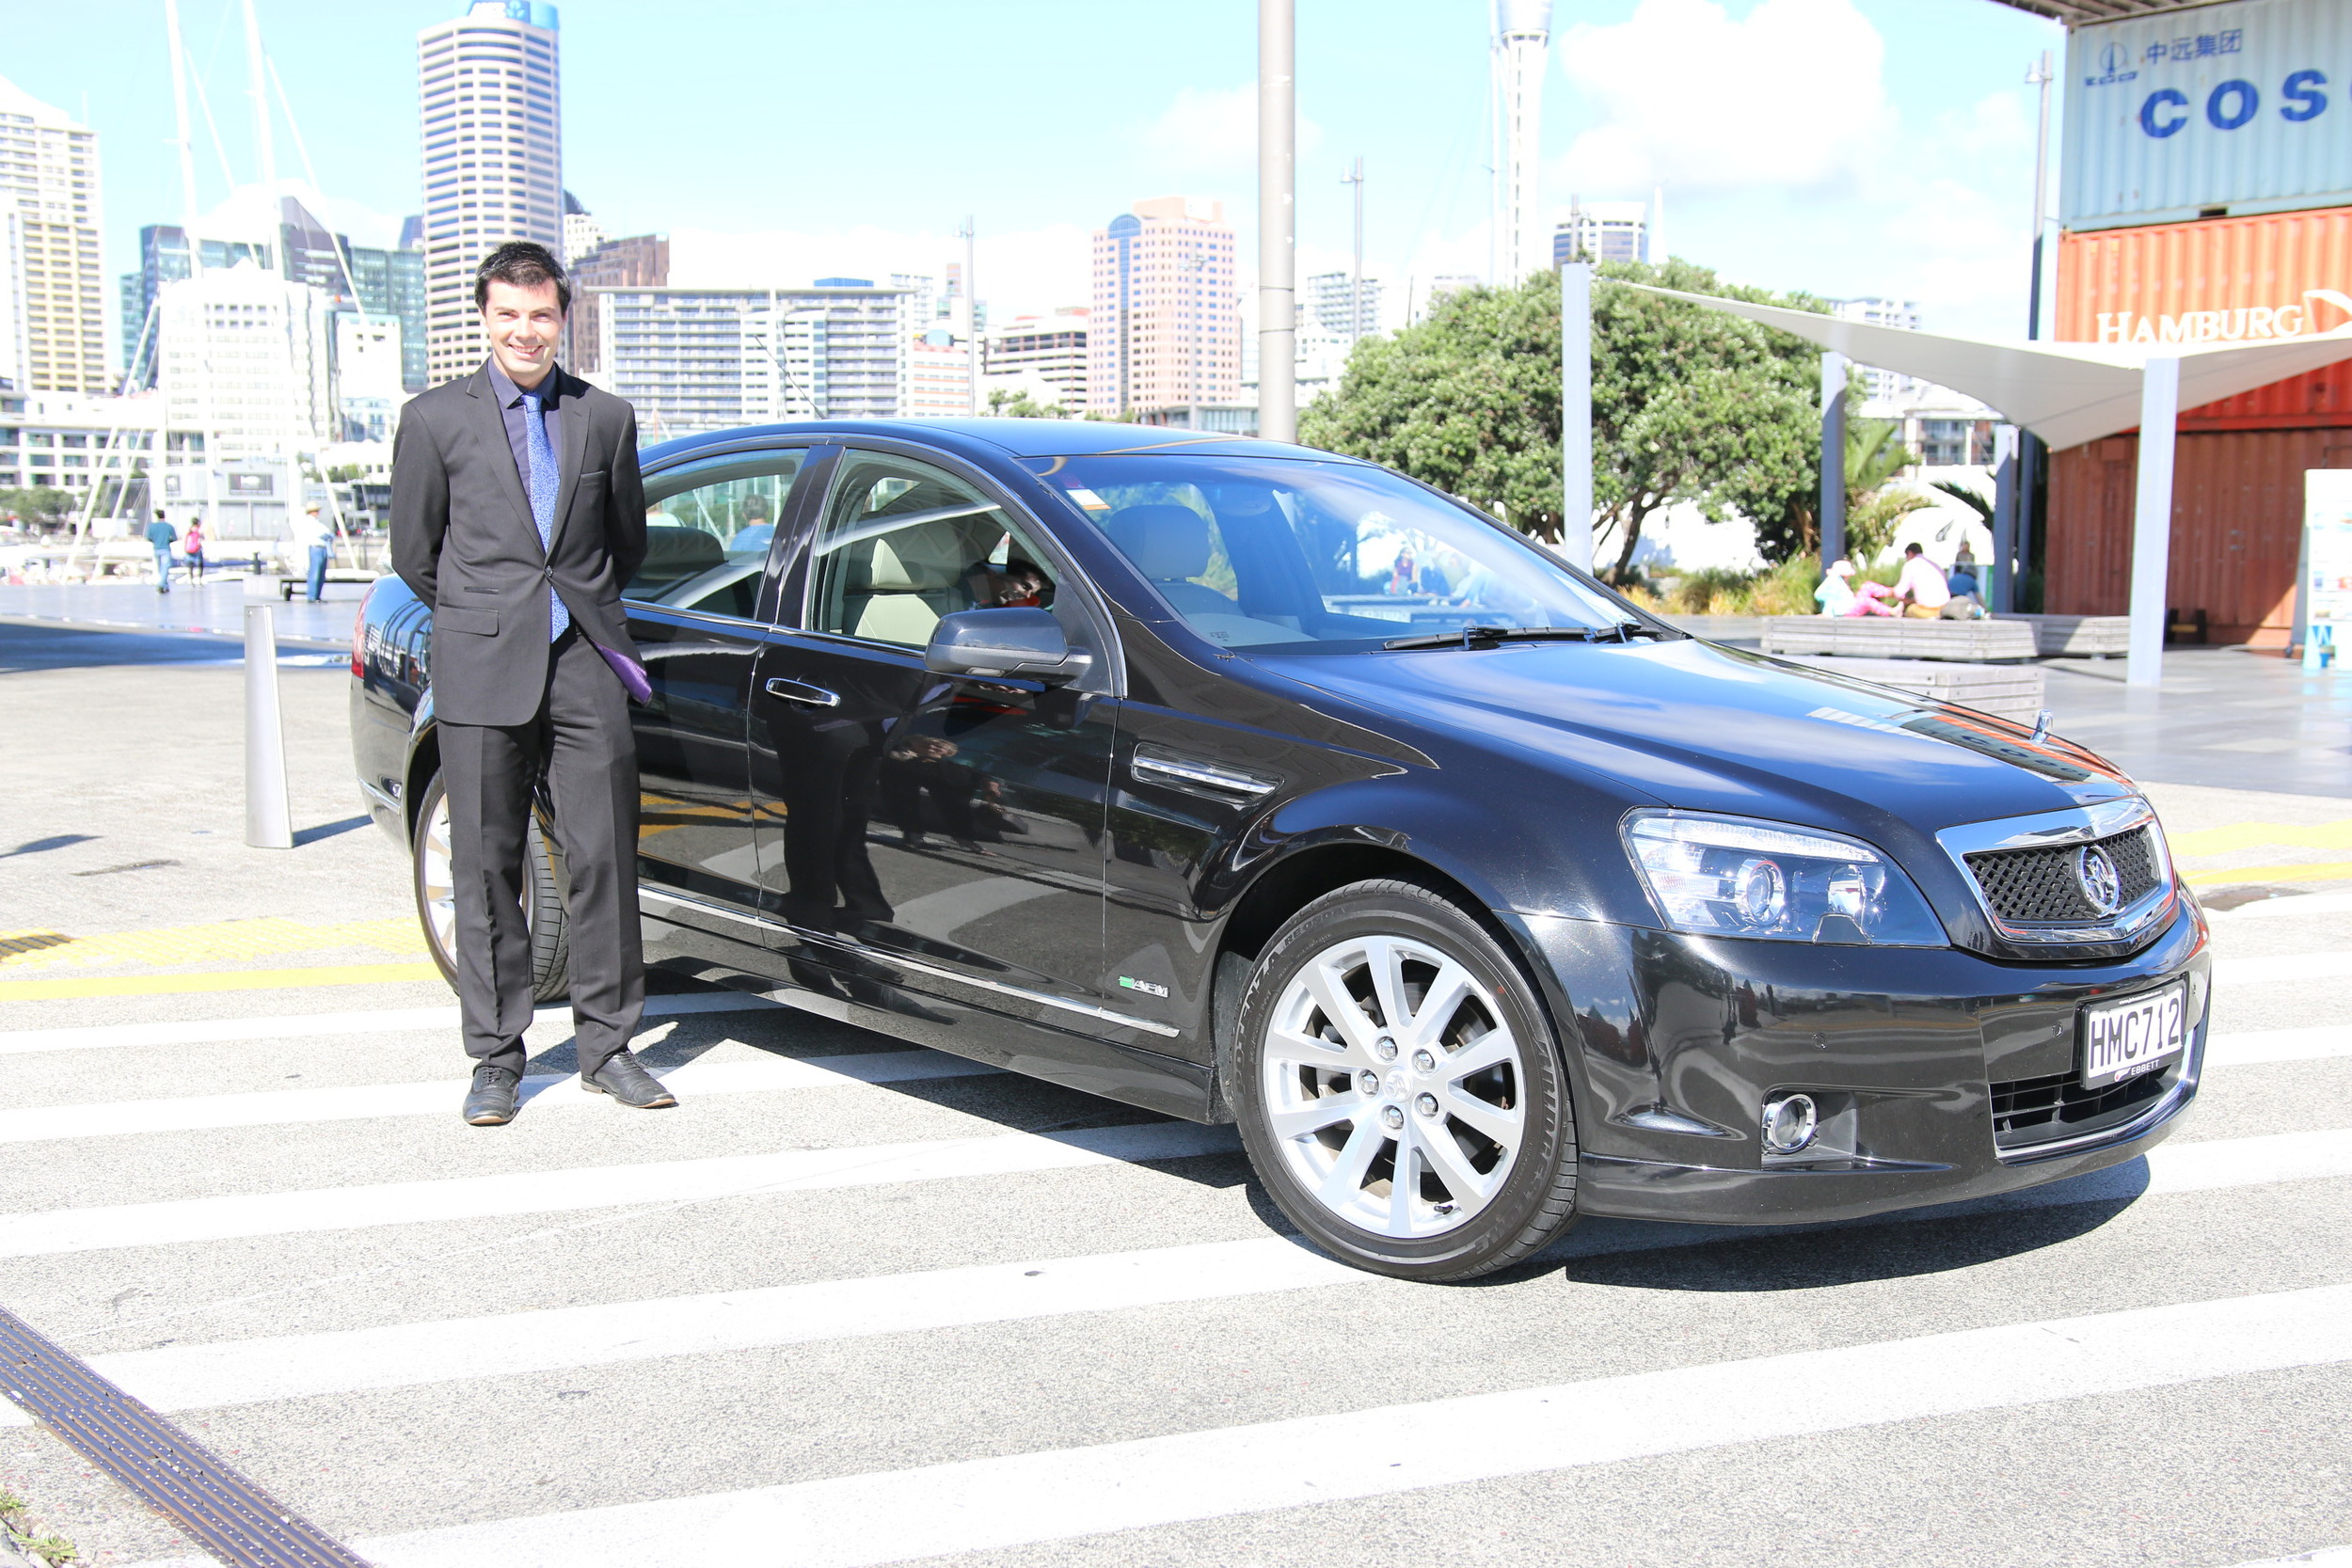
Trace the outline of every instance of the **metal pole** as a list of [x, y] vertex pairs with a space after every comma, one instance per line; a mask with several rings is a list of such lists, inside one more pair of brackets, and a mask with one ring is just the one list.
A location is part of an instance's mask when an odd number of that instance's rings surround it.
[[1362, 336], [1361, 294], [1362, 291], [1364, 246], [1363, 161], [1360, 155], [1355, 158], [1350, 173], [1343, 177], [1343, 182], [1353, 185], [1353, 268], [1350, 279], [1350, 309], [1348, 338], [1351, 348]]
[[[1824, 571], [1845, 553], [1845, 466], [1848, 359], [1833, 350], [1822, 354], [1820, 377], [1821, 426], [1819, 510], [1821, 559]], [[1856, 562], [1857, 568], [1867, 567], [1867, 562]]]
[[973, 215], [967, 215], [961, 230], [964, 245], [963, 290], [967, 337], [968, 411], [976, 415], [981, 411], [981, 367], [976, 292], [976, 225]]
[[2040, 335], [2045, 230], [2047, 222], [2047, 193], [2052, 71], [2051, 54], [2045, 50], [2026, 80], [2039, 88], [2039, 115], [2037, 137], [2037, 155], [2031, 230], [2032, 273], [2029, 287], [2028, 340], [2037, 340]]
[[2131, 573], [2129, 652], [2125, 684], [2130, 687], [2160, 687], [2165, 629], [2181, 360], [2177, 356], [2150, 356], [2144, 368]]
[[249, 847], [288, 849], [293, 847], [274, 629], [274, 608], [265, 604], [246, 606], [246, 842]]
[[1295, 24], [1293, 0], [1259, 0], [1259, 261], [1260, 281], [1259, 435], [1269, 440], [1296, 440], [1295, 243]]
[[1569, 261], [1561, 266], [1562, 309], [1562, 400], [1561, 421], [1564, 492], [1561, 554], [1573, 565], [1590, 572], [1594, 563], [1593, 516], [1592, 346], [1591, 295], [1594, 267], [1588, 262]]

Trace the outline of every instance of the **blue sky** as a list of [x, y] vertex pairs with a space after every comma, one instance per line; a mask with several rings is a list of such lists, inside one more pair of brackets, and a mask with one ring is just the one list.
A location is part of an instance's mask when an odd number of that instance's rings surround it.
[[[1136, 198], [1175, 192], [1220, 197], [1247, 234], [1255, 210], [1250, 140], [1255, 5], [1245, 0], [904, 0], [888, 6], [775, 0], [568, 0], [563, 6], [566, 182], [613, 232], [671, 231], [679, 282], [794, 282], [829, 271], [938, 270], [955, 252], [952, 231], [968, 211], [981, 230], [980, 292], [1001, 314], [1083, 300], [1086, 234]], [[1665, 183], [1671, 247], [1741, 279], [1779, 288], [1919, 297], [1932, 325], [2006, 335], [2023, 321], [2033, 103], [2022, 76], [2059, 30], [1986, 0], [1557, 0], [1545, 115], [1545, 199], [1638, 198]], [[1344, 160], [1365, 157], [1372, 270], [1393, 277], [1484, 268], [1485, 0], [1298, 0], [1302, 270], [1343, 264], [1349, 230]], [[378, 0], [357, 5], [258, 0], [262, 27], [337, 222], [376, 244], [416, 201], [413, 35], [463, 0]], [[136, 227], [179, 214], [159, 0], [8, 1], [7, 73], [31, 93], [87, 118], [103, 134], [110, 274], [130, 266]], [[252, 177], [237, 0], [182, 0], [184, 25], [235, 177]], [[199, 180], [208, 202], [225, 189], [218, 158], [199, 127]], [[281, 173], [300, 171], [281, 132]]]

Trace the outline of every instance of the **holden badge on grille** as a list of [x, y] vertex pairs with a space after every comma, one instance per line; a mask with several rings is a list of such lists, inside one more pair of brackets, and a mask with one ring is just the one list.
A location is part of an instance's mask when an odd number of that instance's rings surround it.
[[2085, 846], [2076, 855], [2075, 875], [2083, 895], [2098, 915], [2106, 916], [2116, 913], [2122, 904], [2122, 878], [2112, 859], [2101, 846]]

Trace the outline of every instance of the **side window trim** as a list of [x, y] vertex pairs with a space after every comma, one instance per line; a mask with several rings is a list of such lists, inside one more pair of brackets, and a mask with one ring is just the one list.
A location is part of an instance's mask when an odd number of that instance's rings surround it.
[[[834, 477], [858, 453], [901, 458], [930, 464], [981, 493], [1027, 531], [1033, 545], [1050, 557], [1058, 573], [1057, 595], [1075, 588], [1079, 610], [1102, 656], [1096, 670], [1105, 694], [1116, 698], [1126, 694], [1123, 652], [1105, 599], [1057, 534], [1036, 511], [991, 476], [951, 451], [875, 436], [842, 443], [821, 503], [810, 505], [806, 536], [812, 543], [831, 507]], [[803, 551], [798, 577], [803, 626], [807, 622], [816, 575], [806, 569], [814, 551]], [[901, 646], [830, 633], [859, 646], [907, 652]]]
[[707, 485], [693, 483], [694, 478], [787, 453], [801, 454], [789, 485], [771, 522], [772, 533], [749, 618], [698, 608], [689, 610], [624, 594], [624, 603], [652, 610], [681, 614], [708, 623], [751, 626], [768, 624], [774, 601], [778, 561], [799, 531], [804, 493], [810, 485], [812, 471], [826, 467], [824, 460], [839, 449], [822, 441], [813, 439], [725, 446], [718, 450], [702, 449], [645, 474], [644, 481], [648, 509]]

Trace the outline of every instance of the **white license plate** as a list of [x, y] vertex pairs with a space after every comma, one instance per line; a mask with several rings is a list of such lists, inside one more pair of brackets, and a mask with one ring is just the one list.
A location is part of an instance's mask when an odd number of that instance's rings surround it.
[[2101, 1087], [2156, 1069], [2185, 1052], [2186, 1041], [2186, 988], [2185, 983], [2125, 1001], [2086, 1006], [2082, 1013], [2082, 1050], [2079, 1077], [2085, 1087]]

